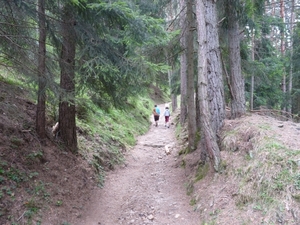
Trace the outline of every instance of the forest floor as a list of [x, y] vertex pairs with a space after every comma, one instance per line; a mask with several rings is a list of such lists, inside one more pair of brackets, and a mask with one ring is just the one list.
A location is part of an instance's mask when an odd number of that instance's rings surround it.
[[[111, 225], [124, 224], [144, 225], [148, 224], [159, 225], [196, 225], [200, 224], [199, 216], [190, 204], [190, 198], [186, 192], [187, 177], [184, 170], [180, 167], [180, 160], [178, 160], [178, 152], [177, 141], [175, 138], [174, 116], [171, 116], [171, 124], [170, 128], [164, 126], [164, 119], [161, 114], [158, 127], [152, 125], [149, 131], [144, 135], [139, 137], [136, 145], [133, 149], [129, 150], [126, 156], [126, 162], [124, 166], [120, 167], [109, 173], [106, 179], [104, 188], [95, 190], [93, 197], [84, 215], [77, 225], [81, 225], [85, 224], [90, 225]], [[162, 113], [164, 106], [160, 105]]]

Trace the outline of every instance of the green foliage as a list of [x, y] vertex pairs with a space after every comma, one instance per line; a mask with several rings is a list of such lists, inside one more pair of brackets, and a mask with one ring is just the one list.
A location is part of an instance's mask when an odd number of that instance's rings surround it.
[[136, 143], [136, 136], [143, 134], [149, 129], [149, 118], [153, 104], [149, 99], [141, 97], [138, 98], [131, 98], [126, 101], [127, 109], [122, 110], [111, 107], [105, 110], [98, 107], [98, 105], [93, 104], [92, 100], [86, 99], [80, 102], [84, 102], [82, 112], [84, 112], [84, 116], [78, 117], [77, 124], [79, 131], [79, 146], [81, 154], [85, 157], [94, 168], [97, 174], [98, 183], [101, 188], [104, 185], [106, 170], [113, 169], [115, 165], [122, 163], [124, 161], [123, 152], [127, 150]]
[[[80, 35], [78, 61], [78, 77], [79, 89], [83, 89], [88, 88], [91, 96], [98, 105], [107, 109], [112, 105], [122, 108], [126, 106], [127, 98], [139, 94], [145, 93], [149, 84], [153, 79], [151, 74], [166, 73], [167, 69], [166, 65], [159, 62], [153, 63], [147, 58], [145, 49], [154, 47], [168, 41], [168, 34], [164, 31], [163, 20], [154, 18], [140, 13], [137, 6], [124, 1], [117, 1], [109, 2], [102, 1], [87, 4], [85, 10], [84, 17], [81, 17], [77, 26], [77, 31]], [[91, 22], [96, 20], [97, 23]]]
[[33, 152], [28, 154], [26, 158], [31, 160], [40, 159], [43, 157], [43, 152], [41, 151], [33, 151]]

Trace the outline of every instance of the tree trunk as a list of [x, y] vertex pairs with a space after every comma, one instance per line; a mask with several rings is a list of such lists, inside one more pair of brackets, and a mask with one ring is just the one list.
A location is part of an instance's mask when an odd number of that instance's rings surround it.
[[[251, 78], [251, 82], [250, 99], [250, 110], [253, 110], [254, 106], [254, 79], [255, 81], [254, 76], [254, 72], [252, 72]], [[251, 46], [251, 59], [253, 63], [255, 60], [255, 37], [254, 28], [252, 29]], [[254, 20], [254, 16], [252, 16], [253, 22]], [[254, 6], [254, 3], [253, 4]]]
[[172, 104], [172, 111], [175, 111], [177, 109], [178, 105], [177, 95], [176, 94], [172, 94], [171, 98]]
[[[291, 14], [290, 27], [290, 38], [291, 36], [290, 49], [291, 54], [290, 57], [290, 61], [292, 62], [293, 58], [293, 37], [294, 31], [295, 13], [295, 0], [292, 0]], [[291, 63], [289, 75], [288, 95], [288, 112], [291, 113], [292, 113], [292, 97], [293, 79], [293, 63], [292, 63]]]
[[[174, 79], [172, 79], [174, 72], [175, 65], [175, 61], [174, 57], [168, 57], [168, 52], [166, 49], [166, 57], [168, 60], [168, 64], [169, 64], [171, 68], [168, 72], [169, 85], [171, 94], [171, 103], [172, 109], [174, 112], [177, 108], [177, 103], [178, 105], [177, 99], [177, 95], [178, 93], [172, 89], [174, 85], [172, 81]], [[169, 4], [167, 10], [168, 10], [167, 15], [168, 13], [168, 20], [171, 21], [175, 20], [174, 15], [173, 16], [174, 11], [173, 4]], [[168, 28], [168, 31], [173, 32], [174, 30], [174, 25], [175, 24], [171, 23]]]
[[[218, 90], [219, 94], [215, 95], [211, 92], [214, 88], [209, 85], [216, 84], [218, 86], [220, 81], [222, 80], [222, 74], [216, 72], [221, 68], [219, 51], [217, 45], [218, 41], [218, 34], [216, 31], [217, 27], [216, 20], [216, 7], [213, 0], [198, 0], [196, 4], [197, 27], [198, 33], [198, 96], [200, 109], [201, 131], [201, 142], [202, 154], [201, 158], [205, 161], [207, 156], [209, 157], [215, 170], [218, 171], [221, 158], [219, 148], [217, 142], [216, 132], [213, 127], [212, 120], [215, 114], [211, 112], [216, 110], [216, 108], [210, 108], [215, 104], [208, 104], [211, 100], [216, 102], [223, 99], [223, 106], [224, 104], [224, 99], [218, 95], [223, 91]], [[214, 51], [216, 51], [213, 58], [210, 52], [213, 46], [217, 47]], [[214, 106], [222, 105], [221, 101]], [[219, 116], [223, 113], [217, 113]], [[217, 77], [216, 75], [221, 76], [221, 77]], [[221, 122], [221, 119], [217, 120]], [[225, 111], [225, 106], [223, 111]], [[212, 42], [212, 44], [208, 43]], [[213, 61], [209, 60], [213, 59]]]
[[75, 24], [75, 20], [72, 13], [72, 8], [70, 5], [66, 5], [63, 10], [63, 18], [61, 28], [62, 36], [63, 40], [62, 44], [60, 64], [61, 70], [61, 75], [60, 86], [62, 90], [62, 93], [60, 97], [59, 112], [59, 121], [60, 135], [62, 140], [68, 149], [75, 153], [77, 150], [77, 142], [75, 112], [75, 59], [76, 37], [75, 29], [74, 28]]
[[196, 119], [194, 88], [194, 45], [193, 47], [194, 41], [194, 33], [195, 23], [193, 15], [193, 0], [186, 0], [187, 11], [186, 16], [187, 14], [187, 23], [188, 27], [186, 41], [186, 45], [187, 49], [186, 53], [187, 65], [187, 96], [188, 118], [188, 145], [190, 150], [194, 150], [196, 146], [195, 147], [196, 127]]
[[232, 90], [231, 97], [232, 95], [231, 104], [231, 118], [234, 119], [240, 117], [245, 114], [246, 110], [245, 107], [244, 78], [241, 71], [241, 67], [240, 44], [240, 35], [238, 19], [237, 10], [234, 3], [235, 0], [229, 0], [226, 8], [228, 17], [229, 50], [230, 66], [230, 78], [231, 92]]
[[[285, 111], [286, 111], [286, 100], [285, 102], [286, 96], [286, 72], [287, 71], [283, 70], [282, 79], [282, 83], [283, 101], [283, 105], [282, 110]], [[285, 30], [283, 27], [280, 31], [281, 33], [281, 37], [280, 46], [282, 58], [285, 56]], [[280, 0], [280, 14], [282, 21], [283, 25], [285, 22], [285, 15], [284, 4], [284, 0]]]
[[38, 0], [38, 10], [39, 32], [39, 38], [38, 61], [38, 96], [36, 114], [36, 129], [37, 133], [40, 138], [42, 143], [45, 141], [46, 135], [45, 127], [46, 119], [46, 115], [45, 117], [46, 109], [45, 111], [46, 106], [45, 101], [46, 103], [46, 78], [45, 74], [46, 70], [45, 60], [46, 54], [46, 30], [45, 7], [45, 0]]
[[198, 76], [196, 77], [197, 81], [196, 80], [197, 84], [197, 88], [195, 90], [195, 102], [196, 118], [196, 130], [198, 133], [201, 129], [201, 121], [200, 114], [201, 116], [200, 111], [201, 111], [199, 103], [199, 95], [198, 80]]
[[187, 117], [187, 70], [186, 49], [186, 32], [187, 28], [186, 21], [186, 17], [185, 0], [180, 0], [180, 10], [181, 8], [180, 18], [181, 36], [180, 43], [182, 51], [181, 55], [180, 56], [180, 77], [181, 81], [180, 86], [180, 92], [181, 96], [180, 103], [180, 124], [183, 126], [186, 121]]
[[207, 66], [208, 88], [208, 100], [211, 117], [210, 121], [212, 125], [213, 133], [217, 134], [223, 126], [226, 113], [225, 112], [225, 104], [224, 87], [221, 57], [219, 40], [216, 3], [212, 0], [207, 0], [205, 6], [206, 4], [206, 10], [205, 14], [206, 18], [207, 46]]

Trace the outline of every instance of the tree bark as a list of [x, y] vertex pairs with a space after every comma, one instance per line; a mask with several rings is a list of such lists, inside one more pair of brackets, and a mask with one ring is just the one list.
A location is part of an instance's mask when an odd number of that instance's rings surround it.
[[232, 96], [231, 103], [231, 118], [234, 119], [240, 117], [246, 113], [245, 102], [244, 79], [241, 69], [240, 43], [240, 37], [239, 24], [238, 19], [237, 10], [234, 3], [235, 0], [228, 0], [226, 10], [227, 8], [228, 22], [228, 34], [229, 34], [228, 38], [229, 44], [230, 74], [231, 96]]
[[[293, 37], [294, 31], [295, 13], [295, 0], [292, 0], [291, 12], [290, 29], [290, 35], [291, 39], [290, 46], [290, 61], [292, 62], [293, 58]], [[291, 63], [289, 75], [288, 95], [288, 104], [287, 109], [289, 113], [292, 113], [292, 98], [293, 80], [293, 63], [292, 63]]]
[[[215, 170], [218, 171], [221, 159], [219, 147], [217, 143], [216, 131], [217, 125], [213, 125], [213, 118], [217, 118], [217, 122], [223, 121], [224, 115], [220, 116], [225, 113], [225, 107], [221, 107], [224, 102], [224, 97], [222, 97], [222, 87], [219, 86], [222, 79], [222, 73], [220, 73], [221, 68], [220, 57], [218, 46], [218, 37], [216, 19], [216, 6], [213, 0], [199, 0], [196, 4], [197, 27], [198, 33], [198, 96], [200, 109], [201, 131], [201, 142], [202, 154], [201, 158], [205, 161], [207, 156], [209, 157]], [[213, 93], [213, 90], [217, 90], [218, 94]], [[211, 101], [215, 102], [214, 104], [210, 104]], [[214, 87], [211, 85], [218, 85]], [[223, 101], [222, 103], [217, 101]], [[212, 113], [218, 111], [218, 113]], [[217, 106], [219, 107], [212, 107]]]
[[61, 71], [61, 75], [60, 86], [62, 90], [62, 93], [60, 97], [59, 112], [59, 122], [60, 134], [61, 138], [65, 145], [68, 149], [75, 153], [77, 152], [77, 142], [75, 112], [75, 53], [76, 43], [75, 20], [73, 16], [72, 10], [72, 6], [66, 5], [63, 9], [63, 18], [61, 26], [62, 37], [63, 39], [61, 51], [60, 65]]
[[186, 32], [187, 28], [186, 21], [186, 15], [185, 0], [180, 0], [180, 10], [181, 8], [180, 19], [181, 34], [180, 43], [182, 51], [182, 52], [180, 56], [180, 81], [181, 79], [180, 88], [180, 95], [181, 93], [180, 100], [180, 124], [183, 126], [186, 121], [187, 117], [187, 70], [186, 49]]
[[38, 61], [38, 92], [37, 94], [38, 96], [36, 114], [36, 130], [39, 137], [42, 143], [45, 141], [46, 135], [45, 125], [46, 121], [46, 115], [45, 117], [46, 111], [46, 78], [45, 74], [46, 70], [45, 60], [46, 56], [46, 30], [45, 7], [45, 0], [38, 0], [38, 12], [39, 38]]
[[[250, 89], [251, 87], [250, 94], [250, 110], [253, 110], [254, 108], [254, 83], [255, 81], [254, 72], [252, 72], [251, 79], [251, 85]], [[251, 35], [251, 59], [253, 63], [255, 60], [255, 32], [254, 28], [252, 28], [251, 33], [252, 37]], [[254, 21], [254, 13], [252, 16], [252, 20]], [[252, 4], [254, 7], [254, 0], [252, 0]]]
[[206, 4], [206, 11], [205, 13], [206, 17], [207, 47], [207, 66], [208, 88], [208, 100], [211, 118], [210, 121], [212, 125], [213, 133], [217, 134], [223, 126], [226, 113], [225, 112], [225, 106], [224, 85], [222, 69], [221, 57], [219, 39], [218, 29], [217, 22], [217, 12], [216, 5], [215, 1], [211, 0], [207, 0], [205, 6]]
[[[283, 100], [284, 98], [282, 110], [285, 111], [286, 111], [286, 100], [285, 102], [286, 96], [286, 72], [287, 71], [283, 70], [282, 79], [282, 84]], [[286, 56], [285, 55], [285, 30], [283, 27], [280, 31], [281, 36], [280, 47], [282, 57]], [[280, 0], [280, 14], [282, 21], [283, 25], [285, 22], [285, 15], [284, 4], [284, 0]]]
[[194, 38], [195, 20], [193, 16], [193, 5], [194, 1], [192, 0], [186, 0], [187, 12], [187, 23], [188, 27], [186, 41], [186, 45], [187, 49], [186, 53], [187, 65], [187, 97], [188, 119], [188, 145], [190, 150], [194, 150], [196, 148], [195, 144], [196, 130], [196, 118], [194, 88]]

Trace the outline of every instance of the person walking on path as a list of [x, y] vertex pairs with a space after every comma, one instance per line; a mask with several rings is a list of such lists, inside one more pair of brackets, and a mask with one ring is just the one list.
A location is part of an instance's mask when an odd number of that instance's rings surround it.
[[170, 115], [170, 111], [168, 105], [167, 107], [166, 105], [164, 114], [165, 120], [165, 127], [169, 127], [168, 128], [170, 127], [169, 121]]
[[160, 115], [160, 110], [158, 106], [156, 104], [153, 109], [153, 112], [152, 112], [154, 116], [155, 126], [158, 126], [158, 123]]

